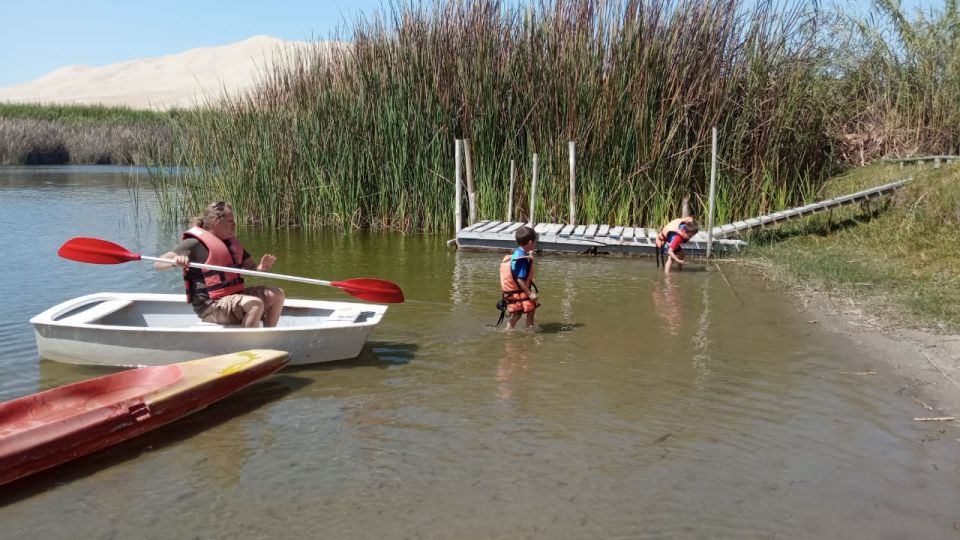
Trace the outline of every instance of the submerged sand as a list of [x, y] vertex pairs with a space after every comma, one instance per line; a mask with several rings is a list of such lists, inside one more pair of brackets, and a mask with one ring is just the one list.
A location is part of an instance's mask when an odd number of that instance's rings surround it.
[[[892, 394], [910, 396], [916, 405], [916, 421], [943, 422], [953, 427], [960, 426], [960, 335], [939, 332], [934, 329], [912, 328], [866, 307], [855, 299], [822, 291], [804, 290], [798, 297], [801, 303], [799, 310], [807, 314], [809, 324], [817, 324], [827, 331], [843, 335], [855, 342], [863, 351], [862, 357], [868, 359], [862, 366], [862, 370], [848, 373], [852, 377], [870, 377], [885, 372], [899, 376], [899, 387], [889, 389]], [[944, 420], [950, 417], [957, 418], [952, 421]]]

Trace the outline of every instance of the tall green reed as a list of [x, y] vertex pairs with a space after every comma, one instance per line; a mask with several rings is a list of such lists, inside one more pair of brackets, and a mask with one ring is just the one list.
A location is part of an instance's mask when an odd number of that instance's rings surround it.
[[[836, 51], [825, 45], [823, 16], [802, 3], [747, 3], [736, 0], [560, 0], [517, 6], [492, 0], [451, 0], [434, 4], [393, 3], [380, 15], [357, 22], [348, 41], [291, 53], [264, 74], [261, 86], [240, 100], [219, 103], [220, 113], [177, 118], [185, 135], [181, 159], [200, 168], [187, 179], [160, 178], [161, 183], [180, 192], [177, 202], [194, 212], [212, 199], [231, 198], [242, 220], [273, 227], [294, 226], [450, 231], [453, 217], [453, 139], [471, 139], [480, 218], [498, 218], [506, 207], [510, 159], [518, 160], [517, 216], [528, 212], [531, 154], [540, 154], [538, 219], [562, 222], [568, 214], [567, 140], [578, 141], [578, 217], [585, 222], [655, 226], [678, 214], [683, 197], [691, 193], [694, 214], [705, 215], [709, 179], [711, 126], [720, 128], [721, 214], [729, 221], [804, 201], [839, 165], [834, 150], [838, 135], [856, 111], [842, 99], [845, 86], [831, 62]], [[852, 60], [848, 74], [870, 71]]]

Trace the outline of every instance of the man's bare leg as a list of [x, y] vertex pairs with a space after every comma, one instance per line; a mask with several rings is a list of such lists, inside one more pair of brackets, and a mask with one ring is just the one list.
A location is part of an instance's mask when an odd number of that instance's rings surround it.
[[274, 327], [277, 325], [282, 312], [285, 299], [285, 293], [282, 288], [274, 287], [266, 287], [264, 290], [264, 308], [263, 321], [264, 327]]
[[244, 295], [240, 301], [240, 305], [244, 315], [241, 323], [243, 327], [250, 328], [256, 328], [260, 326], [260, 322], [263, 316], [264, 310], [264, 302], [259, 297]]

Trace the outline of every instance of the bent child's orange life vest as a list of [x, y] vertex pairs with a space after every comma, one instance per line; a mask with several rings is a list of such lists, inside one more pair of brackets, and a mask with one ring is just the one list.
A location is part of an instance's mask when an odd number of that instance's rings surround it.
[[671, 221], [661, 229], [656, 238], [656, 246], [658, 250], [661, 249], [670, 233], [681, 234], [680, 226], [694, 222], [694, 217], [686, 217], [675, 219]]

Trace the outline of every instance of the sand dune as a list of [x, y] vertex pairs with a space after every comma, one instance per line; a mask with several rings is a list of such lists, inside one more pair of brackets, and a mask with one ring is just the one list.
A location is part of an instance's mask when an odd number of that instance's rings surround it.
[[78, 65], [61, 68], [30, 82], [0, 88], [0, 102], [125, 105], [136, 108], [152, 108], [189, 107], [221, 95], [225, 92], [233, 94], [252, 87], [263, 69], [293, 50], [310, 46], [307, 42], [287, 41], [267, 36], [256, 36], [235, 44], [193, 49], [170, 55], [126, 61], [101, 67], [82, 66]]

